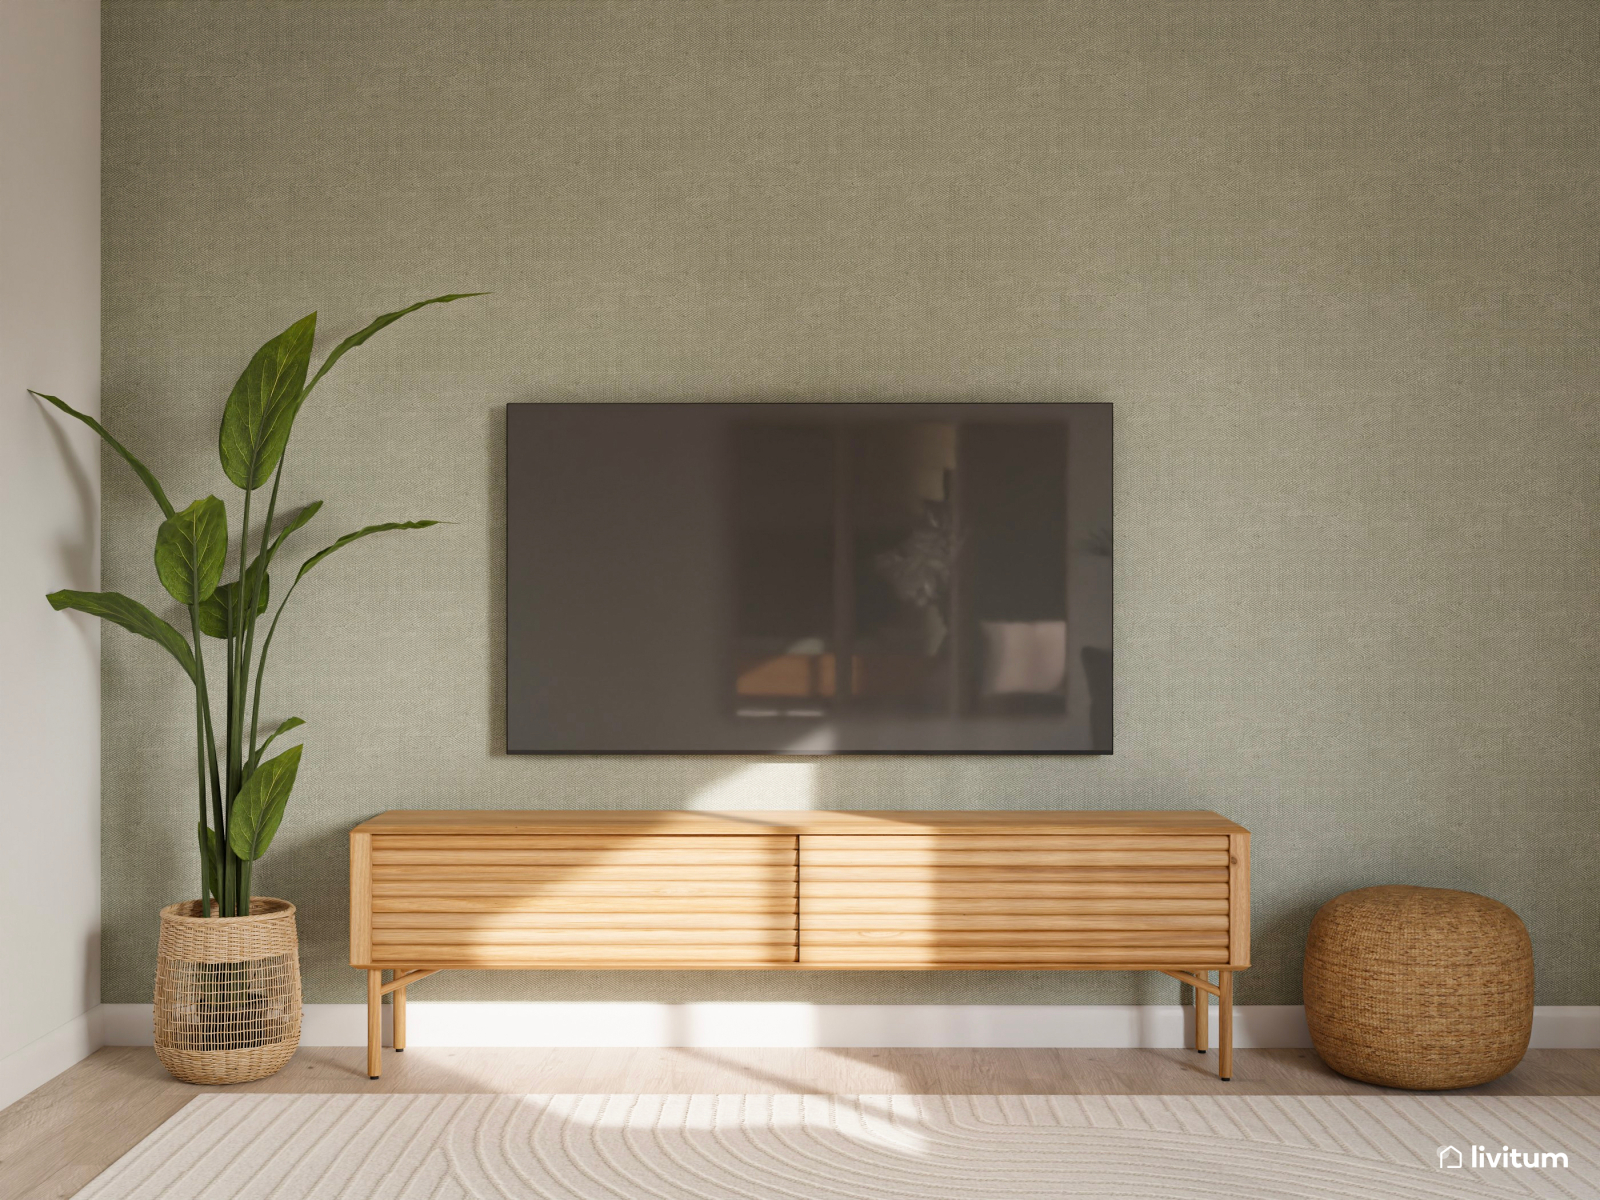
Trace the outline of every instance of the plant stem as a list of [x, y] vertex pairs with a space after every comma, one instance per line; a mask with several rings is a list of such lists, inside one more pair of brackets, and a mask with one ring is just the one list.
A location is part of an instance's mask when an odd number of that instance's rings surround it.
[[[204, 735], [203, 758], [209, 761], [213, 814], [220, 845], [226, 848], [226, 836], [219, 771], [205, 667], [203, 639], [198, 625], [198, 604], [192, 601], [189, 606], [196, 667], [196, 685], [198, 716]], [[218, 916], [226, 915], [223, 896], [218, 895]], [[223, 882], [223, 864], [218, 863], [218, 883]], [[201, 821], [205, 821], [204, 806], [202, 801]], [[202, 778], [202, 793], [205, 784]]]
[[[287, 453], [286, 447], [275, 471], [266, 521], [263, 528], [258, 559], [262, 565], [256, 591], [249, 609], [249, 628], [246, 652], [247, 659], [252, 652], [260, 590], [264, 586], [270, 564], [266, 557], [270, 531], [275, 515], [276, 503]], [[256, 664], [254, 693], [251, 708], [248, 762], [252, 772], [258, 763], [257, 737], [262, 671], [264, 664], [264, 644], [262, 661]]]
[[[256, 715], [259, 710], [262, 681], [265, 665], [276, 628], [278, 619], [288, 598], [294, 589], [295, 584], [291, 584], [290, 588], [281, 601], [269, 626], [256, 667], [252, 708], [252, 743], [254, 743]], [[258, 752], [252, 751], [252, 770], [256, 764], [255, 756]]]
[[[245, 489], [239, 540], [239, 572], [236, 594], [238, 605], [238, 625], [230, 619], [231, 664], [227, 702], [227, 771], [226, 816], [231, 822], [232, 810], [242, 785], [242, 698], [246, 687], [244, 676], [247, 669], [242, 640], [249, 625], [248, 594], [249, 565], [248, 544], [250, 510], [253, 490]], [[228, 895], [227, 916], [238, 915], [240, 871], [237, 857], [226, 843], [222, 849], [228, 869], [227, 889]]]
[[[243, 629], [243, 643], [237, 665], [238, 689], [230, 701], [230, 743], [239, 762], [236, 784], [231, 793], [230, 805], [244, 784], [246, 762], [254, 769], [256, 724], [253, 716], [248, 745], [244, 739], [244, 709], [249, 690], [257, 610], [268, 567], [266, 555], [286, 453], [279, 459], [262, 531], [257, 559], [260, 565], [259, 571], [249, 571], [247, 565], [248, 515], [251, 492], [245, 492], [245, 523], [241, 530], [241, 582], [239, 588]], [[236, 915], [248, 915], [250, 896], [250, 863], [242, 859], [239, 864], [239, 884], [236, 899]], [[256, 674], [259, 683], [259, 669]]]
[[205, 743], [200, 691], [196, 686], [196, 717], [197, 767], [199, 802], [198, 834], [200, 857], [200, 917], [209, 916], [210, 908], [210, 851], [207, 836], [208, 827]]
[[[233, 777], [230, 751], [227, 761], [229, 791], [223, 793], [219, 792], [216, 803], [220, 843], [219, 882], [224, 890], [220, 903], [220, 915], [233, 916], [233, 905], [235, 870], [227, 838], [227, 820], [231, 812], [231, 799], [233, 792]], [[225, 733], [231, 731], [232, 715], [235, 703], [237, 672], [236, 613], [240, 596], [236, 594], [227, 614], [227, 681], [225, 703]]]

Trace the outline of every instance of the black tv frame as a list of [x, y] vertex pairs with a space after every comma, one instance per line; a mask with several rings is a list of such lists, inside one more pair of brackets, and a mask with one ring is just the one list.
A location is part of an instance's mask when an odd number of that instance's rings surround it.
[[[1109, 754], [1113, 752], [1112, 609], [1110, 558], [1113, 523], [1112, 480], [1112, 405], [1103, 402], [890, 402], [814, 404], [770, 401], [749, 403], [697, 402], [564, 402], [507, 404], [506, 409], [505, 647], [504, 656], [506, 750], [511, 754], [578, 756], [649, 756], [672, 755], [802, 758], [825, 756]], [[603, 414], [607, 420], [637, 416], [642, 422], [675, 411], [692, 410], [728, 423], [743, 418], [765, 423], [802, 418], [830, 425], [872, 425], [884, 422], [947, 421], [959, 416], [971, 423], [991, 424], [1048, 419], [1060, 420], [1071, 439], [1075, 428], [1090, 434], [1099, 478], [1095, 528], [1086, 535], [1081, 522], [1070, 522], [1069, 556], [1103, 557], [1105, 607], [1101, 645], [1074, 647], [1081, 652], [1094, 652], [1069, 668], [1093, 693], [1086, 712], [1081, 697], [1070, 717], [1084, 733], [1075, 744], [978, 744], [963, 738], [961, 744], [831, 745], [824, 740], [809, 749], [802, 738], [789, 737], [786, 742], [730, 744], [639, 739], [621, 745], [592, 740], [562, 744], [523, 736], [529, 717], [525, 689], [519, 687], [517, 655], [528, 648], [528, 622], [518, 592], [530, 583], [529, 565], [512, 554], [527, 513], [518, 510], [529, 501], [519, 463], [519, 414], [547, 416], [564, 410]], [[794, 732], [781, 717], [773, 728]]]

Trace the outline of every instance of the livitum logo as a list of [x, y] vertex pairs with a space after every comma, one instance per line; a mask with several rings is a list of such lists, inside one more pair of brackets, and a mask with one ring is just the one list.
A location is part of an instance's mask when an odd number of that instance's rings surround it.
[[1496, 1153], [1492, 1148], [1473, 1144], [1466, 1153], [1454, 1146], [1445, 1146], [1438, 1149], [1439, 1168], [1444, 1169], [1461, 1169], [1466, 1166], [1475, 1169], [1500, 1168], [1547, 1169], [1568, 1167], [1568, 1155], [1564, 1152], [1527, 1151], [1503, 1145]]

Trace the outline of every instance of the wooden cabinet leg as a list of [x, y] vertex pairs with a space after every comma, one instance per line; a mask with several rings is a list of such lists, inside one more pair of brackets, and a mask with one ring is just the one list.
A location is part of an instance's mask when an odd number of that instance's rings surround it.
[[393, 1047], [396, 1052], [403, 1052], [406, 1046], [406, 987], [402, 986], [392, 992]]
[[1233, 1072], [1233, 971], [1218, 971], [1219, 993], [1219, 1078], [1224, 1081], [1230, 1080]]
[[381, 1038], [382, 970], [368, 970], [367, 977], [367, 1061], [369, 1079], [379, 1079], [381, 1071]]
[[[1195, 1025], [1194, 1038], [1195, 1050], [1201, 1054], [1205, 1054], [1209, 1047], [1209, 1011], [1210, 1003], [1209, 994], [1198, 988], [1192, 988], [1194, 1003], [1194, 1015]], [[1195, 971], [1196, 976], [1209, 982], [1209, 971]]]

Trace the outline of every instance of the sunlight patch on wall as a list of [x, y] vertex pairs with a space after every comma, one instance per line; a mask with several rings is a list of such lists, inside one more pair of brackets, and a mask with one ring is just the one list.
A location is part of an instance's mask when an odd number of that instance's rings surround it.
[[817, 795], [817, 764], [810, 762], [761, 762], [744, 767], [710, 785], [689, 800], [687, 808], [698, 811], [714, 811], [732, 809], [749, 809], [802, 810], [815, 807]]

